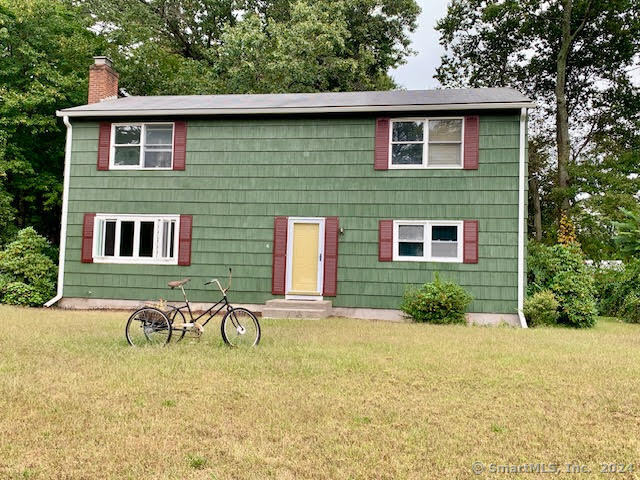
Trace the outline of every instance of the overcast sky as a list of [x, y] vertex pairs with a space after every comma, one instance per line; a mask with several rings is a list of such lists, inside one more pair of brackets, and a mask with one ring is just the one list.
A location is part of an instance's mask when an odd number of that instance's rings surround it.
[[409, 57], [406, 64], [391, 72], [392, 76], [399, 85], [407, 89], [429, 89], [439, 87], [438, 83], [433, 77], [436, 68], [440, 62], [440, 57], [443, 52], [438, 42], [439, 37], [434, 27], [437, 20], [444, 17], [449, 0], [416, 0], [423, 10], [418, 20], [418, 26], [415, 32], [411, 35], [412, 47], [418, 54]]

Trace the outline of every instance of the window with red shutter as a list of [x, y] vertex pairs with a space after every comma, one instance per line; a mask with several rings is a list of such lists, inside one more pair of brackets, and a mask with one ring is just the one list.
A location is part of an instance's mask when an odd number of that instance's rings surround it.
[[464, 250], [463, 257], [463, 263], [478, 263], [478, 238], [479, 222], [476, 220], [465, 220], [463, 228], [464, 230], [463, 236], [464, 240], [463, 249]]
[[478, 169], [479, 165], [479, 116], [466, 116], [464, 120], [464, 169]]
[[82, 237], [81, 256], [81, 263], [93, 263], [93, 235], [95, 219], [96, 213], [85, 213], [83, 221]]
[[101, 122], [99, 126], [98, 152], [97, 161], [97, 170], [105, 171], [109, 170], [111, 141], [111, 123], [105, 122]]
[[393, 261], [393, 220], [379, 220], [379, 261], [384, 262]]
[[336, 296], [337, 292], [337, 272], [338, 250], [339, 222], [337, 217], [326, 217], [325, 222], [324, 264], [323, 289], [323, 296]]
[[187, 266], [191, 264], [191, 255], [192, 233], [192, 215], [180, 215], [178, 254], [178, 265]]
[[390, 118], [379, 118], [376, 120], [375, 139], [374, 168], [376, 170], [387, 170], [389, 161], [389, 146], [390, 124]]
[[286, 287], [286, 267], [287, 245], [288, 221], [288, 217], [279, 216], [274, 219], [273, 253], [272, 268], [272, 294], [277, 295], [284, 295]]

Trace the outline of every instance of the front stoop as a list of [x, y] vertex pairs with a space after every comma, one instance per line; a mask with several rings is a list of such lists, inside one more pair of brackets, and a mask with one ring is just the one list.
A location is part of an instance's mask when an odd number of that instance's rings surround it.
[[262, 318], [303, 318], [316, 319], [329, 317], [332, 313], [332, 302], [327, 300], [290, 300], [277, 299], [267, 301], [262, 311]]

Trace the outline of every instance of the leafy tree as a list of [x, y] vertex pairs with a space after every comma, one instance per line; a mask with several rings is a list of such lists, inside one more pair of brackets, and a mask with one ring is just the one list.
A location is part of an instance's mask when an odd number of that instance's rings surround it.
[[630, 81], [630, 69], [634, 66], [640, 44], [640, 3], [633, 0], [452, 0], [446, 16], [436, 26], [441, 35], [441, 42], [447, 49], [436, 76], [444, 86], [468, 86], [483, 87], [512, 86], [527, 94], [543, 107], [533, 113], [533, 136], [553, 141], [556, 169], [552, 200], [566, 212], [576, 193], [570, 177], [570, 167], [594, 146], [597, 135], [614, 121], [621, 122], [616, 113], [625, 113], [625, 120], [638, 114], [637, 103], [638, 93]]
[[55, 110], [87, 102], [87, 73], [92, 56], [101, 50], [100, 41], [88, 29], [92, 19], [85, 18], [80, 10], [61, 0], [0, 0], [0, 137], [3, 156], [0, 160], [0, 179], [7, 189], [0, 192], [0, 216], [9, 223], [13, 214], [18, 227], [33, 225], [50, 239], [58, 240], [62, 182], [64, 142], [64, 126], [55, 116]]
[[0, 130], [0, 246], [4, 244], [13, 235], [15, 228], [13, 224], [15, 216], [15, 211], [11, 204], [12, 197], [6, 190], [6, 174], [4, 162], [4, 156], [6, 148], [6, 133]]
[[615, 238], [617, 244], [620, 252], [626, 259], [640, 258], [640, 209], [632, 211], [621, 208], [621, 212], [624, 214], [626, 218], [624, 222], [617, 222], [614, 224], [618, 230], [617, 236]]
[[110, 54], [115, 60], [121, 75], [121, 84], [128, 93], [139, 95], [146, 94], [262, 93], [366, 90], [391, 88], [393, 83], [387, 71], [403, 62], [410, 52], [408, 33], [415, 29], [419, 8], [414, 0], [322, 0], [318, 1], [262, 0], [83, 0], [81, 4], [103, 25], [101, 34], [110, 44]]

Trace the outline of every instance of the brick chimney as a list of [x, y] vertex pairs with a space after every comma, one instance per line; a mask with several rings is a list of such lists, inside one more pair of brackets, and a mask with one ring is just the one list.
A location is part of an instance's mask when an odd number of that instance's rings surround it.
[[89, 77], [88, 104], [96, 103], [108, 99], [117, 98], [118, 92], [118, 81], [119, 75], [112, 67], [112, 62], [108, 57], [102, 56], [94, 56], [94, 64], [90, 66]]

